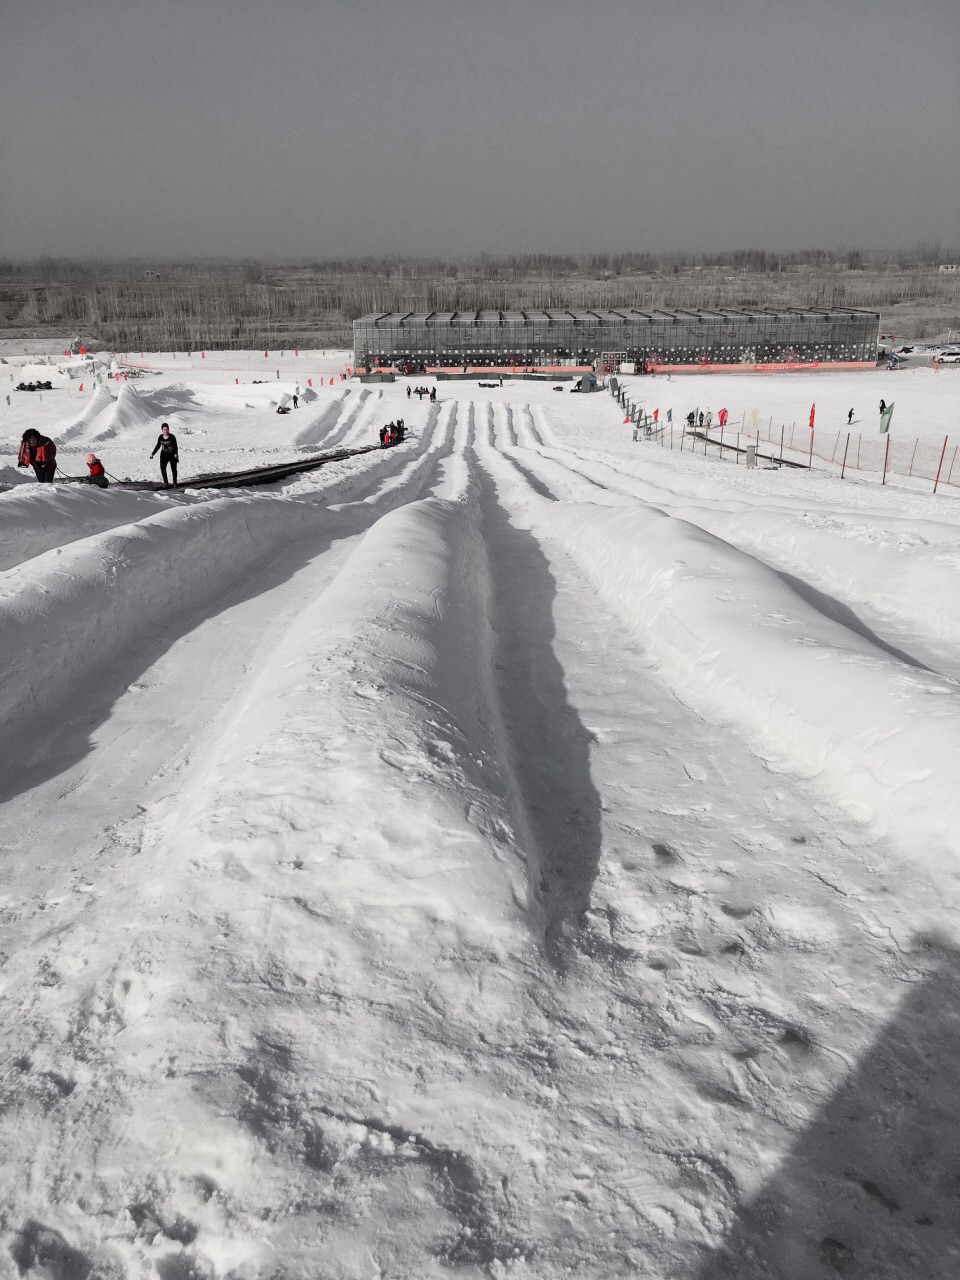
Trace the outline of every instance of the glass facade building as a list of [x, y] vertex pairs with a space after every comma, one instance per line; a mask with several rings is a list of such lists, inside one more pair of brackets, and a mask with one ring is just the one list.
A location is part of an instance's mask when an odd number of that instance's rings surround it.
[[857, 310], [642, 310], [622, 308], [608, 311], [579, 310], [373, 313], [354, 321], [355, 367], [461, 368], [466, 367], [592, 365], [606, 353], [616, 353], [624, 360], [648, 366], [684, 366], [840, 363], [873, 364], [877, 356], [880, 314]]

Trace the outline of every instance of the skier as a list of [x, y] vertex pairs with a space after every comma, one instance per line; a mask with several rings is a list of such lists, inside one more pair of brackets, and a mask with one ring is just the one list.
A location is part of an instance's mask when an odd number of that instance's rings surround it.
[[294, 409], [296, 409], [299, 407], [298, 403], [299, 399], [298, 394], [293, 394], [292, 401]]
[[691, 431], [695, 428], [695, 411], [690, 411], [686, 417], [686, 421], [687, 425]]
[[879, 411], [881, 415], [886, 412], [886, 405], [885, 401], [882, 397], [879, 404]]
[[82, 478], [84, 483], [92, 484], [104, 489], [108, 487], [109, 483], [105, 473], [105, 469], [102, 463], [94, 454], [91, 453], [85, 456], [85, 461], [88, 467], [89, 473], [87, 477]]
[[23, 434], [18, 456], [18, 466], [23, 467], [32, 465], [38, 481], [44, 483], [52, 483], [56, 470], [56, 445], [50, 438], [43, 436], [34, 428], [29, 428]]
[[161, 433], [153, 450], [150, 455], [151, 459], [159, 450], [160, 456], [160, 465], [164, 488], [171, 487], [168, 478], [168, 467], [172, 470], [173, 484], [177, 485], [178, 449], [176, 437], [171, 433], [168, 423], [162, 423], [161, 428]]
[[408, 399], [411, 397], [412, 391], [411, 385], [407, 384], [406, 393]]
[[389, 431], [387, 426], [385, 425], [380, 429], [379, 436], [381, 448], [386, 448], [388, 444]]
[[430, 391], [429, 397], [430, 403], [436, 403], [436, 386], [433, 386]]
[[852, 407], [848, 413], [848, 417], [847, 421], [848, 425], [851, 425], [853, 421], [854, 411]]

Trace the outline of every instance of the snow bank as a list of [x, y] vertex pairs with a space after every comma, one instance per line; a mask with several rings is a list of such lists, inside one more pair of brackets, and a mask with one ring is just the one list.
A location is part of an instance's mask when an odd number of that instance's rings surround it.
[[82, 433], [84, 429], [97, 421], [103, 413], [111, 409], [115, 403], [115, 399], [107, 385], [102, 384], [97, 386], [92, 396], [80, 413], [53, 433], [55, 437], [63, 441], [70, 439]]
[[704, 530], [647, 505], [599, 507], [583, 502], [552, 502], [534, 493], [491, 451], [483, 456], [503, 485], [522, 492], [531, 528], [564, 547], [608, 605], [634, 631], [678, 696], [699, 712], [738, 728], [771, 766], [812, 779], [857, 820], [897, 834], [907, 850], [925, 854], [931, 844], [940, 852], [960, 853], [960, 795], [953, 780], [960, 775], [960, 690], [950, 681], [896, 659], [865, 637], [820, 612], [774, 570]]
[[[534, 950], [523, 905], [527, 880], [501, 800], [488, 690], [485, 557], [469, 504], [431, 499], [412, 504], [376, 524], [331, 586], [300, 615], [169, 801], [154, 808], [142, 858], [119, 869], [111, 908], [119, 925], [108, 939], [85, 916], [69, 940], [77, 965], [60, 958], [61, 981], [41, 991], [46, 1022], [31, 1029], [31, 1054], [45, 1070], [52, 1039], [56, 1078], [75, 1081], [75, 1115], [66, 1135], [60, 1113], [31, 1114], [34, 1142], [77, 1173], [65, 1196], [57, 1179], [24, 1179], [16, 1161], [0, 1169], [0, 1196], [13, 1220], [34, 1217], [63, 1228], [96, 1275], [118, 1256], [133, 1276], [154, 1261], [171, 1275], [308, 1274], [318, 1247], [339, 1275], [357, 1277], [369, 1270], [341, 1259], [391, 1259], [390, 1273], [441, 1277], [454, 1247], [462, 1275], [479, 1275], [487, 1259], [519, 1256], [529, 1230], [518, 1189], [536, 1195], [543, 1122], [541, 1097], [505, 1096], [499, 1077], [476, 1064], [478, 1046], [513, 1042]], [[58, 1030], [81, 1004], [98, 1039], [95, 1073]], [[318, 1238], [316, 1203], [337, 1204], [349, 1193], [349, 1210], [327, 1215]], [[98, 1009], [108, 997], [114, 1023], [99, 1037]], [[9, 1143], [17, 1119], [10, 1109], [0, 1119], [0, 1134]], [[142, 1233], [129, 1205], [161, 1226]], [[374, 1193], [353, 1194], [373, 1169]]]
[[698, 710], [740, 727], [771, 764], [818, 781], [854, 818], [896, 831], [908, 849], [925, 853], [928, 840], [953, 853], [960, 853], [960, 797], [954, 781], [960, 774], [960, 689], [939, 677], [896, 660], [866, 639], [820, 613], [768, 567], [701, 529], [656, 510], [620, 511], [557, 504], [537, 516], [536, 527], [563, 544], [588, 575], [605, 600], [639, 636], [676, 692]]
[[293, 538], [307, 530], [311, 509], [304, 504], [233, 496], [163, 511], [140, 521], [57, 548], [0, 574], [0, 721], [7, 728], [48, 711], [76, 683], [92, 677], [107, 662], [133, 646], [154, 643], [178, 613], [201, 606], [259, 561], [277, 553], [269, 539]]
[[[169, 510], [172, 502], [180, 504], [202, 500], [195, 496], [178, 495], [175, 499], [165, 495], [124, 491], [114, 488], [105, 491], [93, 486], [43, 485], [34, 483], [20, 486], [0, 499], [0, 571], [8, 569], [53, 548], [75, 542], [111, 528], [137, 522], [148, 516]], [[20, 478], [34, 480], [32, 471], [19, 473]], [[5, 478], [0, 470], [0, 483]]]

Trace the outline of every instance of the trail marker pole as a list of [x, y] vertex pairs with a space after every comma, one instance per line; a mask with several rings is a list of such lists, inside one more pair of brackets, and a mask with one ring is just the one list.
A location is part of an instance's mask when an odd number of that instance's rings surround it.
[[[735, 458], [735, 464], [739, 466], [740, 440], [740, 430], [737, 433], [736, 445]], [[743, 425], [741, 422], [741, 426]]]
[[814, 429], [811, 429], [810, 434], [809, 454], [808, 463], [808, 470], [812, 470], [812, 460], [814, 448], [814, 439], [815, 433]]
[[779, 458], [779, 464], [782, 468], [783, 458], [784, 438], [785, 430], [785, 426], [782, 426], [781, 429], [780, 451]]
[[908, 475], [912, 477], [912, 470], [913, 466], [918, 443], [918, 437], [915, 441], [913, 452], [912, 451], [910, 466], [908, 471]]
[[721, 425], [720, 433], [719, 456], [721, 462], [723, 459], [723, 441], [724, 429]]
[[956, 462], [958, 450], [959, 446], [955, 446], [950, 468], [948, 472], [948, 476], [946, 482], [948, 486], [951, 482], [953, 469]]
[[843, 479], [845, 474], [845, 467], [849, 445], [850, 433], [848, 432], [847, 434], [843, 458], [841, 470], [841, 479]]
[[882, 484], [885, 485], [888, 466], [889, 451], [890, 445], [890, 438], [888, 433], [886, 440], [885, 455], [884, 460]]
[[941, 472], [948, 441], [948, 436], [945, 436], [933, 490], [936, 494]]

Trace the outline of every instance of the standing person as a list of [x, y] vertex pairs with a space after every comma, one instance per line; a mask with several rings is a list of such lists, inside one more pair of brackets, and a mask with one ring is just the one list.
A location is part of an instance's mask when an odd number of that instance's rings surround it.
[[879, 411], [881, 415], [886, 411], [886, 405], [885, 401], [882, 397], [879, 403]]
[[18, 467], [33, 466], [38, 482], [52, 484], [56, 470], [56, 445], [50, 438], [43, 436], [35, 429], [29, 428], [23, 434], [18, 456]]
[[412, 391], [411, 386], [407, 383], [406, 392], [407, 398], [411, 398]]
[[436, 403], [436, 386], [433, 386], [430, 391], [429, 397], [430, 403]]
[[294, 393], [292, 397], [292, 401], [294, 409], [297, 409], [299, 406], [298, 401], [299, 403], [299, 398], [297, 393]]
[[172, 484], [177, 485], [178, 449], [176, 437], [171, 433], [168, 423], [163, 423], [156, 445], [150, 455], [151, 459], [159, 450], [160, 456], [160, 466], [164, 487], [171, 487], [168, 478], [168, 467], [172, 470]]
[[848, 417], [847, 421], [848, 425], [851, 425], [853, 421], [854, 410], [855, 409], [851, 408], [848, 413]]

